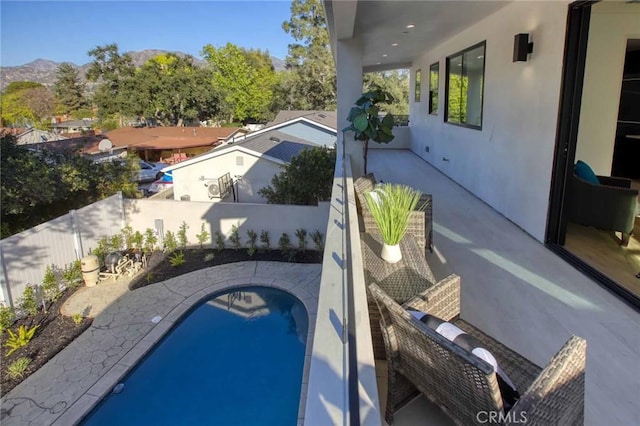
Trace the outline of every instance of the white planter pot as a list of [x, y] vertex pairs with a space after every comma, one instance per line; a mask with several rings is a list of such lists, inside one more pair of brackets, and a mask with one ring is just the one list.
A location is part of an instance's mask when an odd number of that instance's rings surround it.
[[396, 263], [402, 259], [402, 256], [399, 244], [395, 245], [388, 245], [384, 242], [381, 255], [382, 259], [389, 263]]

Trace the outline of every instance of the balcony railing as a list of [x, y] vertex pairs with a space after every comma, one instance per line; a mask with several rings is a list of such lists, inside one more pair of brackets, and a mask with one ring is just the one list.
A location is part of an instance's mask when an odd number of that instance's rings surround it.
[[305, 411], [305, 425], [321, 425], [333, 424], [350, 425], [379, 425], [381, 421], [366, 294], [352, 174], [349, 156], [338, 155], [334, 178], [318, 303], [318, 311], [314, 336]]

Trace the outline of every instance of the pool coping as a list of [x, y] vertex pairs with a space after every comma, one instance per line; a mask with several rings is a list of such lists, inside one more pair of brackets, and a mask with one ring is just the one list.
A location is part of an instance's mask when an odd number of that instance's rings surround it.
[[[2, 398], [3, 407], [7, 401], [25, 399], [33, 402], [12, 416], [13, 410], [19, 403], [7, 410], [10, 415], [2, 418], [3, 424], [44, 424], [44, 417], [49, 417], [49, 424], [60, 426], [78, 424], [163, 337], [196, 305], [214, 294], [226, 290], [250, 286], [262, 286], [276, 288], [290, 293], [302, 302], [306, 309], [309, 321], [303, 374], [298, 413], [298, 424], [303, 424], [316, 316], [321, 270], [321, 264], [295, 264], [276, 262], [262, 262], [251, 261], [210, 267], [127, 293], [111, 305], [122, 305], [114, 308], [105, 315], [130, 314], [131, 320], [138, 321], [135, 311], [138, 304], [154, 297], [158, 298], [169, 291], [176, 302], [155, 325], [141, 324], [147, 331], [139, 331], [131, 347], [121, 351], [111, 366], [96, 379], [78, 383], [70, 370], [56, 378], [53, 384], [49, 383], [47, 390], [68, 386], [80, 386], [84, 388], [77, 398], [70, 404], [65, 401], [66, 408], [55, 414], [53, 407], [61, 403], [57, 393], [42, 401], [37, 395], [19, 396], [31, 389], [38, 389], [38, 383], [24, 383], [36, 381], [43, 376], [47, 379], [46, 368], [56, 368], [51, 361], [39, 370], [44, 370], [36, 379], [34, 374]], [[90, 346], [84, 349], [91, 357], [103, 351], [100, 345], [89, 338], [84, 344]], [[133, 297], [134, 293], [144, 289], [146, 293], [154, 293], [154, 287], [157, 294], [150, 294], [145, 297]], [[101, 313], [94, 322], [99, 328]], [[133, 323], [129, 326], [140, 328], [141, 323]], [[55, 357], [63, 356], [68, 346]], [[121, 325], [111, 329], [116, 334]], [[201, 279], [209, 281], [203, 285]], [[239, 272], [234, 276], [234, 270]]]

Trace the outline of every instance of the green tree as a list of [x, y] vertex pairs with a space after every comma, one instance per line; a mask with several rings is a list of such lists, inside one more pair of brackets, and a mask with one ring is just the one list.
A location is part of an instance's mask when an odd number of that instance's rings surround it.
[[216, 48], [209, 44], [203, 48], [202, 54], [209, 64], [212, 72], [212, 80], [215, 88], [220, 94], [221, 106], [221, 112], [229, 122], [238, 121], [245, 122], [249, 119], [264, 120], [269, 114], [273, 96], [273, 87], [275, 83], [275, 74], [268, 53], [257, 50], [246, 50], [228, 42], [224, 47]]
[[41, 128], [47, 128], [48, 124], [48, 120], [53, 112], [54, 102], [53, 94], [45, 87], [41, 84], [32, 82], [23, 81], [11, 83], [2, 94], [1, 106], [2, 110], [2, 117], [5, 125], [23, 126], [29, 125]]
[[314, 147], [302, 151], [291, 160], [290, 164], [283, 166], [284, 171], [272, 178], [271, 185], [259, 190], [259, 194], [267, 199], [268, 203], [277, 204], [316, 205], [320, 201], [326, 201], [330, 199], [336, 159], [335, 149], [324, 147]]
[[8, 95], [14, 93], [20, 92], [26, 89], [30, 89], [34, 88], [43, 87], [43, 85], [39, 83], [28, 81], [18, 81], [10, 83], [3, 92], [3, 95]]
[[14, 137], [6, 136], [0, 139], [0, 203], [2, 230], [2, 238], [59, 216], [72, 209], [79, 208], [120, 191], [126, 196], [136, 196], [138, 186], [130, 179], [137, 160], [133, 162], [133, 157], [128, 161], [96, 164], [89, 159], [72, 152], [64, 154], [52, 154], [45, 150], [36, 153], [16, 144]]
[[162, 122], [166, 125], [174, 125], [181, 126], [185, 120], [207, 120], [217, 113], [218, 99], [207, 71], [196, 67], [193, 63], [193, 58], [189, 56], [181, 57], [169, 52], [149, 60], [137, 70], [134, 78], [126, 82], [124, 92], [129, 95], [124, 97], [125, 109], [130, 114], [147, 117], [152, 117]]
[[389, 71], [366, 73], [363, 77], [363, 92], [373, 91], [379, 89], [390, 94], [393, 98], [393, 102], [386, 105], [382, 108], [384, 112], [388, 112], [397, 115], [409, 115], [409, 75], [407, 70], [393, 70]]
[[125, 103], [124, 99], [131, 94], [127, 92], [124, 97], [122, 89], [128, 80], [132, 79], [135, 73], [135, 68], [130, 54], [120, 54], [118, 48], [118, 44], [113, 43], [103, 46], [98, 46], [88, 52], [88, 55], [94, 58], [87, 72], [87, 80], [94, 82], [100, 82], [93, 96], [93, 101], [98, 108], [98, 118], [102, 121], [106, 120], [110, 116], [118, 115], [122, 118]]
[[329, 37], [323, 9], [320, 0], [293, 0], [291, 7], [291, 19], [283, 23], [282, 28], [299, 43], [289, 44], [289, 53], [286, 59], [286, 67], [297, 75], [292, 88], [295, 109], [332, 110], [336, 108], [336, 77], [335, 66], [330, 48]]
[[56, 71], [56, 79], [53, 88], [59, 108], [59, 112], [70, 115], [88, 106], [84, 95], [85, 86], [81, 83], [78, 70], [71, 63], [62, 63]]

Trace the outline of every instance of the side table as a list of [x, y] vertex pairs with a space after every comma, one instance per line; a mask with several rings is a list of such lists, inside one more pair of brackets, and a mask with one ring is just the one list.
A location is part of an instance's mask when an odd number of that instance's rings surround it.
[[[367, 233], [360, 233], [364, 270], [364, 275], [366, 286], [374, 282], [400, 305], [435, 284], [435, 278], [424, 256], [424, 250], [418, 244], [413, 236], [406, 234], [400, 244], [403, 259], [393, 264], [388, 263], [381, 258], [382, 242], [381, 236]], [[368, 303], [375, 359], [386, 359], [385, 350], [380, 327], [380, 313], [372, 297], [368, 294]]]

